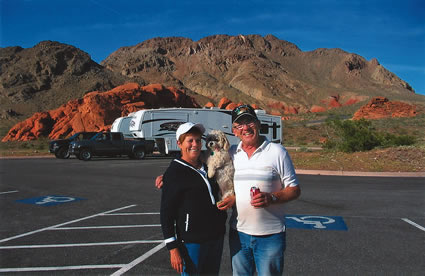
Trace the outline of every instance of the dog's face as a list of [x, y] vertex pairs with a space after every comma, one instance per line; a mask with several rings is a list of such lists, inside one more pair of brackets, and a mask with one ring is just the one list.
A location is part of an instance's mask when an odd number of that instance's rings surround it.
[[206, 145], [210, 150], [215, 151], [225, 150], [227, 152], [230, 147], [230, 145], [228, 140], [224, 132], [216, 130], [212, 130], [207, 136], [206, 141]]

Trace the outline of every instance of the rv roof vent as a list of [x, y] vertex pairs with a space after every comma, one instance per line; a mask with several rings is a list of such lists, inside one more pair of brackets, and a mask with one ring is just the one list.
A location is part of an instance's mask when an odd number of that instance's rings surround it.
[[263, 110], [256, 109], [255, 112], [257, 114], [266, 114], [266, 112], [267, 111]]

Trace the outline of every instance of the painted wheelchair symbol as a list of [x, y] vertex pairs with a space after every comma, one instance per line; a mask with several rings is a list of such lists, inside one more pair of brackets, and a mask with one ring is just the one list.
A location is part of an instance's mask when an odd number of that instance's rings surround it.
[[285, 217], [288, 219], [292, 219], [296, 221], [297, 222], [310, 225], [314, 225], [313, 227], [317, 229], [324, 229], [328, 228], [324, 225], [335, 223], [335, 219], [329, 218], [330, 217], [318, 216], [304, 216], [300, 217]]
[[34, 203], [40, 205], [51, 203], [63, 203], [72, 201], [76, 200], [76, 198], [63, 196], [48, 196], [44, 198], [40, 201]]

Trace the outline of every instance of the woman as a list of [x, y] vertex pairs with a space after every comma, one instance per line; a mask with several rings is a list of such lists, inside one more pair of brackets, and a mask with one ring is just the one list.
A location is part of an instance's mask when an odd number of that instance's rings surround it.
[[173, 160], [163, 176], [163, 181], [161, 203], [161, 224], [165, 242], [170, 254], [171, 265], [176, 271], [185, 275], [214, 274], [218, 275], [223, 247], [223, 239], [225, 232], [226, 211], [217, 210], [216, 203], [219, 188], [215, 181], [207, 178], [207, 168], [200, 160], [202, 142], [201, 138], [206, 129], [200, 124], [194, 124], [189, 122], [181, 125], [176, 132], [177, 144], [181, 150], [181, 158]]

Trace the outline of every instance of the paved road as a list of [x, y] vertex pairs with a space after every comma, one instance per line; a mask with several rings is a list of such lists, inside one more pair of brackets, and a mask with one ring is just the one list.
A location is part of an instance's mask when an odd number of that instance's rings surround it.
[[[92, 274], [101, 275], [159, 275], [174, 274], [169, 266], [168, 253], [161, 242], [162, 236], [159, 226], [159, 210], [160, 192], [153, 187], [154, 178], [166, 169], [171, 159], [152, 158], [140, 161], [125, 159], [95, 159], [86, 163], [75, 159], [61, 160], [47, 159], [0, 159], [0, 194], [1, 214], [0, 237], [0, 273], [27, 274], [62, 275]], [[298, 175], [302, 188], [302, 195], [300, 199], [287, 205], [288, 217], [287, 247], [285, 269], [287, 275], [422, 275], [425, 270], [425, 255], [423, 250], [425, 235], [425, 178], [404, 178]], [[222, 275], [230, 275], [229, 252], [226, 243], [221, 270]]]

